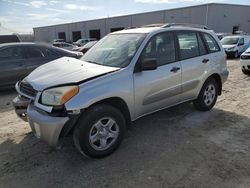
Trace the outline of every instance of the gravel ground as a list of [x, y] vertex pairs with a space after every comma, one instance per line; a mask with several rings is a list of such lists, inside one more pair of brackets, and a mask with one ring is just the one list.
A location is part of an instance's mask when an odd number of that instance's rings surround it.
[[210, 112], [200, 112], [195, 110], [191, 104], [187, 103], [162, 111], [140, 119], [134, 123], [128, 131], [124, 141], [118, 150], [110, 156], [103, 159], [96, 160], [83, 157], [75, 150], [71, 137], [65, 138], [60, 149], [53, 150], [44, 143], [37, 140], [30, 131], [28, 124], [17, 118], [11, 106], [11, 101], [16, 95], [15, 91], [1, 91], [0, 98], [0, 188], [19, 187], [54, 187], [66, 188], [85, 187], [175, 187], [182, 188], [186, 187], [227, 188], [231, 187], [244, 188], [250, 188], [250, 83], [250, 77], [241, 73], [239, 61], [229, 60], [228, 65], [230, 72], [230, 76], [223, 89], [223, 95], [219, 97], [216, 106]]

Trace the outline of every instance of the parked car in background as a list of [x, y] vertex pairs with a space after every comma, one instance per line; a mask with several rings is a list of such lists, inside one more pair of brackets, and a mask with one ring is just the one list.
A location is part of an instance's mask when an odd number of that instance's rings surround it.
[[216, 33], [216, 34], [219, 39], [220, 40], [225, 37], [233, 34], [227, 33]]
[[28, 43], [7, 43], [3, 44], [0, 44], [0, 86], [1, 88], [10, 86], [15, 84], [18, 80], [22, 79], [27, 76], [30, 72], [39, 66], [44, 64], [50, 61], [66, 56], [71, 57], [80, 58], [82, 54], [81, 52], [73, 52], [50, 46], [42, 44]]
[[55, 39], [54, 38], [53, 43], [56, 42], [65, 42], [65, 40], [63, 39]]
[[91, 41], [95, 41], [98, 39], [92, 38], [88, 38], [84, 39], [80, 39], [75, 42], [73, 42], [73, 44], [78, 46], [81, 47], [79, 46], [84, 46], [86, 44]]
[[221, 42], [224, 49], [227, 55], [227, 56], [236, 58], [241, 54], [248, 48], [249, 44], [249, 36], [233, 35], [229, 36], [227, 36], [222, 39]]
[[55, 42], [54, 41], [53, 46], [60, 48], [66, 49], [67, 50], [71, 50], [77, 46], [64, 42]]
[[20, 40], [18, 36], [14, 34], [12, 35], [0, 35], [0, 44], [5, 43], [20, 42]]
[[78, 47], [71, 49], [74, 51], [76, 51], [81, 52], [85, 54], [88, 50], [94, 46], [98, 41], [92, 41], [90, 42], [89, 42], [83, 46], [82, 47]]
[[240, 59], [240, 60], [242, 71], [244, 74], [250, 74], [250, 46], [245, 52], [241, 54]]
[[59, 139], [73, 131], [73, 138], [75, 145], [79, 152], [88, 156], [97, 158], [104, 157], [115, 151], [122, 141], [127, 126], [130, 122], [153, 112], [188, 101], [192, 101], [197, 110], [208, 111], [215, 105], [217, 98], [222, 92], [222, 85], [227, 79], [229, 73], [226, 66], [225, 53], [215, 33], [200, 26], [172, 24], [158, 26], [146, 26], [134, 29], [129, 29], [111, 33], [102, 39], [95, 45], [79, 60], [71, 58], [66, 58], [59, 59], [42, 66], [35, 70], [23, 80], [17, 83], [16, 88], [19, 94], [13, 102], [17, 115], [24, 120], [28, 118], [30, 126], [35, 135], [52, 146], [56, 146]]

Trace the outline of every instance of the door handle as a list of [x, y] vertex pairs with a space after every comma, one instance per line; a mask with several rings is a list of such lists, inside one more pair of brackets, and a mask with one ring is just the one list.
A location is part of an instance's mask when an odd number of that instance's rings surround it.
[[173, 67], [170, 71], [174, 73], [175, 73], [180, 70], [180, 67]]
[[210, 60], [208, 59], [204, 59], [203, 58], [202, 63], [206, 63]]

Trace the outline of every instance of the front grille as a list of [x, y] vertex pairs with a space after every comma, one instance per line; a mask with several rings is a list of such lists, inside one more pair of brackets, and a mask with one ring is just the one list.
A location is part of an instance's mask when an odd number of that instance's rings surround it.
[[24, 81], [22, 81], [19, 86], [20, 91], [24, 94], [33, 98], [35, 97], [37, 92], [36, 91], [28, 82]]
[[250, 59], [250, 55], [241, 55], [241, 57], [239, 58], [244, 59]]

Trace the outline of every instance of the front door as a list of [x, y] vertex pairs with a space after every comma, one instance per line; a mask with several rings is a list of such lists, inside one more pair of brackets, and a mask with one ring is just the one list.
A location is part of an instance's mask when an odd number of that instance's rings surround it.
[[165, 32], [156, 35], [152, 37], [144, 49], [137, 63], [138, 67], [138, 64], [146, 59], [152, 58], [157, 60], [157, 69], [155, 70], [141, 71], [134, 73], [134, 79], [135, 105], [136, 117], [144, 115], [148, 113], [162, 109], [172, 105], [178, 103], [180, 99], [181, 89], [181, 67], [179, 62], [176, 62], [176, 50], [174, 38], [174, 34], [171, 32]]

